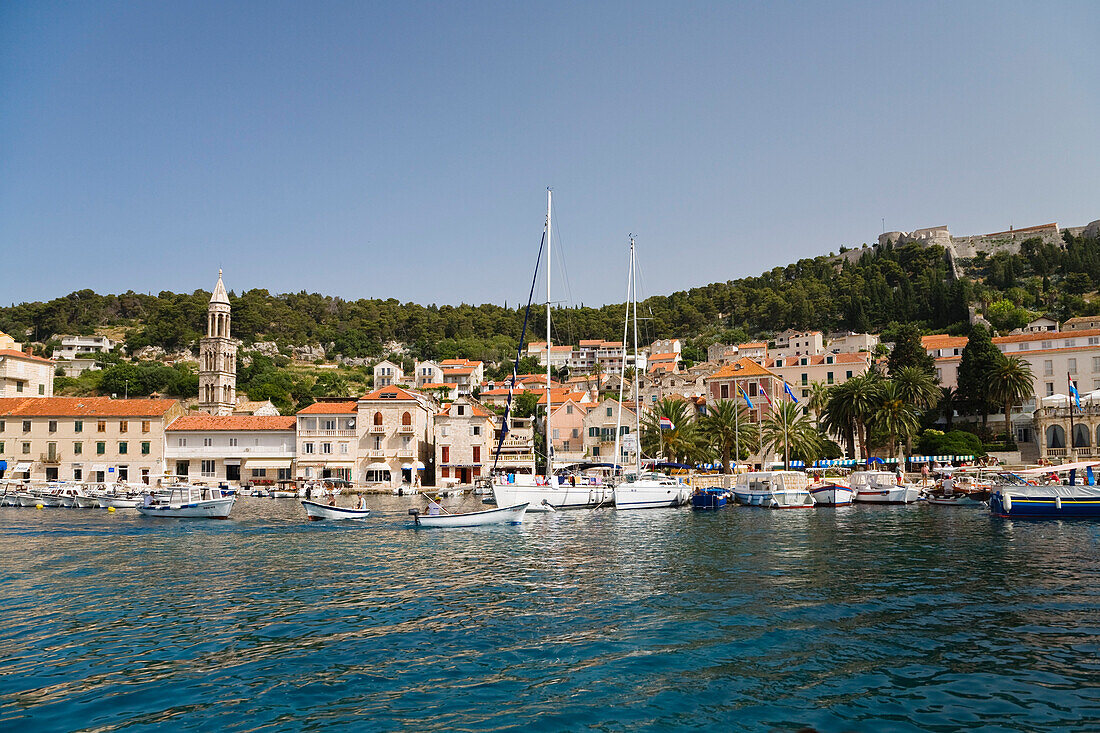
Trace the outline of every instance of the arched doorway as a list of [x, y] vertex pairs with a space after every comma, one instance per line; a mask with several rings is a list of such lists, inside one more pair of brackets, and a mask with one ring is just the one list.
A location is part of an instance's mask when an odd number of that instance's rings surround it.
[[1087, 425], [1081, 424], [1075, 424], [1073, 430], [1073, 448], [1085, 448], [1090, 447], [1090, 431]]
[[1047, 428], [1046, 435], [1046, 443], [1048, 449], [1063, 449], [1066, 447], [1065, 432], [1061, 425], [1052, 425]]

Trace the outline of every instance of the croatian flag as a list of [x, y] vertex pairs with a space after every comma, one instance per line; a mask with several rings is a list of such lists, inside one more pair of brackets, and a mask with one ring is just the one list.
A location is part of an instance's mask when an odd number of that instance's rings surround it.
[[1081, 410], [1081, 403], [1078, 391], [1072, 380], [1071, 376], [1067, 371], [1067, 377], [1069, 389], [1070, 394], [1072, 395], [1076, 403], [1077, 408]]
[[765, 390], [763, 383], [759, 383], [759, 394], [763, 396], [770, 406], [775, 406], [772, 400]]
[[747, 406], [750, 410], [754, 409], [754, 405], [750, 400], [748, 396], [742, 388], [737, 387], [738, 392], [740, 393], [744, 400]]
[[791, 398], [792, 402], [797, 404], [799, 401], [795, 396], [790, 386], [784, 381], [784, 388], [786, 392], [789, 396]]
[[673, 430], [674, 426], [673, 422], [667, 417], [661, 417], [659, 420], [659, 426], [661, 430]]

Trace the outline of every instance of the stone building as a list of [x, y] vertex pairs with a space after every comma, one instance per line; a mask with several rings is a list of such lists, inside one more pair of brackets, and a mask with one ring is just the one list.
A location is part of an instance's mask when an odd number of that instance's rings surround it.
[[376, 388], [389, 386], [403, 383], [404, 379], [404, 373], [400, 365], [388, 360], [382, 360], [374, 365], [373, 370], [373, 386]]
[[393, 487], [413, 483], [418, 474], [427, 484], [436, 479], [433, 469], [434, 418], [439, 409], [438, 403], [429, 396], [393, 385], [377, 389], [357, 401], [358, 423], [358, 452], [355, 477], [363, 483]]
[[[616, 462], [615, 456], [616, 428], [620, 439], [620, 456], [617, 462], [624, 464], [632, 463], [633, 451], [627, 451], [622, 439], [626, 436], [634, 434], [636, 420], [634, 411], [614, 399], [608, 398], [592, 406], [585, 415], [582, 423], [584, 452], [587, 459], [599, 462]], [[631, 438], [627, 443], [635, 439]]]
[[160, 399], [114, 399], [103, 397], [50, 397], [46, 398], [0, 398], [0, 464], [5, 476], [38, 480], [84, 481], [102, 483], [128, 482], [154, 484], [165, 475], [165, 427], [184, 412], [178, 400]]
[[208, 306], [208, 319], [206, 336], [200, 340], [199, 383], [199, 409], [214, 415], [228, 415], [232, 413], [236, 404], [236, 366], [237, 344], [231, 337], [231, 309], [227, 292], [222, 281], [222, 271], [219, 269], [219, 276]]
[[55, 363], [51, 360], [29, 354], [21, 350], [21, 344], [0, 331], [0, 398], [39, 397], [53, 397]]
[[238, 486], [246, 484], [268, 484], [293, 478], [292, 466], [295, 455], [296, 421], [295, 416], [260, 416], [236, 415], [220, 416], [197, 414], [178, 417], [166, 428], [166, 460], [168, 472], [188, 480], [214, 484], [227, 483]]
[[455, 484], [470, 484], [478, 477], [487, 474], [492, 465], [491, 456], [494, 445], [495, 425], [489, 412], [484, 407], [468, 397], [461, 396], [435, 414], [434, 429], [436, 485]]

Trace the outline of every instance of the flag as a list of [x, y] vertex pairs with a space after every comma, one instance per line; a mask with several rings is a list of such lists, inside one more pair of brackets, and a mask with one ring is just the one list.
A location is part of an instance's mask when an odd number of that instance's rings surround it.
[[674, 426], [673, 422], [667, 417], [661, 417], [659, 420], [659, 426], [661, 430], [673, 430]]
[[1074, 384], [1071, 377], [1067, 371], [1067, 377], [1070, 395], [1072, 395], [1075, 401], [1077, 408], [1080, 409], [1082, 408], [1078, 390]]
[[763, 383], [759, 383], [759, 394], [763, 396], [770, 406], [775, 406], [772, 400], [765, 390]]
[[754, 409], [754, 405], [750, 400], [748, 396], [742, 388], [738, 386], [737, 389], [743, 398], [747, 406], [750, 410]]
[[795, 396], [790, 386], [784, 381], [784, 388], [786, 392], [790, 397], [793, 403], [798, 403], [799, 401]]

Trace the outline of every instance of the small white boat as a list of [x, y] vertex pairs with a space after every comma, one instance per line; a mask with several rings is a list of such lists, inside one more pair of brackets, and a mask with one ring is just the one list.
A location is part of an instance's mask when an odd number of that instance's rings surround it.
[[471, 527], [504, 524], [521, 524], [528, 507], [527, 503], [517, 505], [475, 512], [455, 514], [421, 514], [420, 509], [410, 509], [408, 513], [414, 517], [415, 527], [433, 527], [448, 528]]
[[809, 491], [809, 477], [803, 472], [784, 470], [780, 471], [752, 472], [737, 475], [733, 492], [737, 501], [744, 505], [779, 509], [784, 508], [805, 508], [812, 507], [814, 501]]
[[297, 490], [277, 489], [271, 491], [271, 497], [276, 499], [289, 498], [297, 498], [298, 495]]
[[142, 501], [135, 507], [143, 516], [162, 518], [195, 518], [228, 519], [235, 502], [235, 496], [225, 496], [220, 489], [188, 485], [172, 486], [168, 497], [156, 497], [152, 494], [146, 494]]
[[102, 508], [108, 508], [113, 507], [117, 509], [124, 508], [136, 508], [141, 500], [136, 497], [102, 495], [97, 498], [98, 505]]
[[301, 500], [301, 504], [305, 509], [309, 519], [313, 521], [326, 520], [355, 520], [368, 519], [371, 509], [359, 509], [348, 507], [339, 507], [320, 503], [308, 500]]
[[687, 504], [690, 498], [690, 488], [676, 479], [664, 474], [650, 472], [639, 475], [631, 475], [614, 487], [614, 505], [617, 510], [655, 508], [678, 507]]
[[920, 488], [914, 485], [898, 484], [895, 474], [884, 471], [856, 471], [849, 476], [851, 486], [855, 493], [854, 500], [858, 502], [871, 503], [882, 503], [905, 504], [917, 501], [920, 495]]
[[950, 496], [940, 495], [929, 495], [927, 499], [928, 503], [933, 505], [952, 506], [968, 506], [972, 507], [987, 506], [986, 502], [966, 494], [955, 494]]
[[837, 479], [829, 478], [814, 483], [808, 488], [816, 506], [842, 506], [849, 505], [853, 502], [854, 490], [845, 482]]
[[19, 492], [17, 495], [17, 501], [19, 506], [24, 507], [35, 507], [39, 502], [37, 496], [29, 492]]

